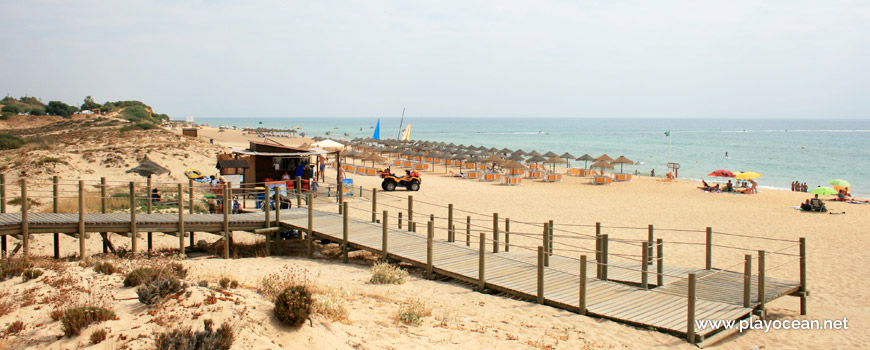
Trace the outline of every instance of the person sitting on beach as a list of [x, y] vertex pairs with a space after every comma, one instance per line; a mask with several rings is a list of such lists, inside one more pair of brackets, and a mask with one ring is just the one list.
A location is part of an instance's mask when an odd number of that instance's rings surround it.
[[805, 202], [800, 205], [800, 209], [804, 211], [812, 211], [812, 207], [810, 203], [810, 199], [806, 199]]
[[845, 190], [840, 190], [837, 195], [837, 199], [834, 200], [841, 201], [846, 201], [849, 196], [847, 194]]
[[733, 192], [734, 190], [733, 185], [731, 181], [732, 180], [728, 180], [728, 182], [726, 184], [726, 189], [725, 187], [724, 192]]
[[152, 203], [159, 203], [161, 200], [161, 194], [160, 194], [158, 189], [156, 188], [152, 189], [151, 198]]
[[825, 212], [827, 211], [824, 203], [818, 198], [818, 194], [816, 194], [814, 198], [810, 199], [810, 204], [812, 208], [813, 211], [821, 212]]
[[706, 182], [705, 180], [702, 180], [702, 187], [698, 187], [698, 188], [706, 191], [706, 190], [710, 190], [711, 188]]

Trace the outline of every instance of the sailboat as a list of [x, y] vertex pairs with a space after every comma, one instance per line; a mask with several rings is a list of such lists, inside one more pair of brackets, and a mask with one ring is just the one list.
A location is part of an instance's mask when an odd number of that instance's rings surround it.
[[400, 140], [410, 140], [411, 124], [412, 123], [409, 123], [402, 133]]

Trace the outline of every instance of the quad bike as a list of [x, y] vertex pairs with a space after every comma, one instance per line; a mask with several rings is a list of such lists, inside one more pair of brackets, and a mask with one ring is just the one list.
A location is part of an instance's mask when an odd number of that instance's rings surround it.
[[382, 185], [382, 189], [386, 191], [394, 191], [399, 186], [405, 187], [408, 191], [418, 191], [420, 188], [421, 181], [419, 173], [415, 171], [405, 170], [406, 174], [400, 178], [390, 172], [390, 167], [382, 171], [378, 171], [378, 173], [383, 180]]

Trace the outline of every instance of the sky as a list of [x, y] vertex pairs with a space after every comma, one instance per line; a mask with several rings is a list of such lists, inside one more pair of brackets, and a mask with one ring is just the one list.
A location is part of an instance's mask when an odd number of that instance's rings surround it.
[[27, 95], [79, 105], [88, 94], [97, 101], [140, 100], [177, 120], [187, 117], [346, 117], [397, 116], [407, 107], [407, 116], [434, 117], [719, 118], [870, 118], [870, 1], [607, 1], [511, 1], [393, 1], [371, 0], [349, 1], [144, 1], [24, 1], [0, 0], [0, 93], [17, 97]]

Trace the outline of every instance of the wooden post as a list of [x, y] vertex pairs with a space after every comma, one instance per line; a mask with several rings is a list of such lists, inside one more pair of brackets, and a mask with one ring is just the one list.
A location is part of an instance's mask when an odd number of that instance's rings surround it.
[[493, 213], [493, 224], [492, 228], [493, 236], [493, 253], [498, 253], [499, 251], [499, 232], [498, 217], [498, 213]]
[[448, 229], [448, 242], [454, 242], [455, 240], [455, 231], [453, 223], [454, 214], [453, 209], [453, 204], [451, 203], [449, 204], [448, 205], [448, 221], [447, 225]]
[[280, 217], [280, 211], [282, 203], [281, 202], [282, 197], [281, 199], [280, 191], [276, 190], [275, 197], [276, 197], [275, 204], [276, 205], [275, 212], [275, 218], [274, 222], [276, 227], [280, 227], [281, 226]]
[[800, 243], [800, 247], [799, 251], [800, 257], [800, 315], [807, 315], [807, 286], [806, 265], [807, 261], [806, 244], [806, 238], [802, 237], [799, 239]]
[[752, 272], [752, 254], [745, 254], [744, 273], [744, 279], [743, 302], [743, 307], [747, 308], [751, 307], [751, 294]]
[[432, 280], [434, 271], [433, 264], [433, 249], [434, 227], [434, 222], [430, 220], [427, 224], [427, 254], [426, 277]]
[[469, 246], [470, 248], [470, 243], [471, 223], [471, 217], [469, 216], [467, 216], [466, 225], [466, 246]]
[[408, 195], [408, 212], [407, 221], [408, 231], [414, 231], [413, 222], [414, 224], [413, 215], [413, 196]]
[[[297, 176], [295, 180], [295, 186], [297, 201], [297, 207], [301, 207], [302, 205], [302, 186], [301, 177]], [[339, 210], [341, 210], [341, 203], [339, 203]]]
[[[0, 213], [6, 213], [6, 187], [5, 174], [0, 174]], [[0, 235], [0, 250], [4, 260], [7, 256], [7, 235]]]
[[85, 257], [86, 245], [85, 221], [84, 190], [84, 181], [79, 179], [79, 196], [78, 200], [79, 210], [79, 221], [78, 225], [79, 241], [79, 259], [83, 261]]
[[549, 256], [552, 256], [554, 252], [553, 243], [554, 245], [554, 224], [553, 220], [549, 220], [548, 224], [549, 246], [547, 249], [548, 254], [547, 261], [549, 267]]
[[398, 214], [398, 229], [401, 230], [402, 228], [402, 215], [403, 215], [401, 211], [399, 211]]
[[657, 286], [662, 287], [664, 284], [664, 274], [663, 251], [663, 239], [657, 239], [656, 242], [657, 247], [656, 248], [656, 253], [657, 259], [656, 258], [657, 281]]
[[[339, 213], [340, 215], [342, 210], [343, 196], [343, 184], [342, 179], [338, 179], [337, 189], [338, 193], [337, 199], [338, 203], [338, 207]], [[340, 163], [339, 166], [341, 166]]]
[[608, 267], [609, 259], [608, 255], [609, 245], [609, 237], [607, 233], [602, 236], [602, 257], [603, 261], [602, 270], [602, 280], [608, 280]]
[[544, 304], [544, 263], [545, 251], [543, 246], [538, 246], [537, 265], [537, 300], [536, 300], [538, 304]]
[[486, 249], [485, 233], [480, 233], [479, 248], [479, 275], [477, 289], [478, 292], [483, 292], [485, 289], [485, 247]]
[[506, 217], [505, 222], [505, 227], [504, 231], [505, 235], [504, 250], [505, 252], [509, 252], [510, 244], [510, 219]]
[[22, 218], [21, 229], [23, 240], [23, 246], [25, 260], [29, 258], [29, 242], [30, 240], [29, 233], [28, 210], [29, 212], [28, 203], [26, 179], [22, 178], [21, 181], [21, 200], [22, 206], [21, 213], [22, 211], [21, 218]]
[[[194, 182], [193, 180], [189, 180], [189, 194], [188, 192], [189, 200], [189, 211], [190, 215], [195, 213], [194, 202]], [[192, 232], [189, 232], [190, 238], [189, 236], [190, 245], [192, 248], [195, 244], [194, 231], [190, 231]]]
[[696, 292], [696, 274], [694, 273], [689, 274], [688, 287], [688, 294], [687, 317], [687, 339], [690, 344], [695, 344], [695, 314]]
[[[147, 191], [146, 196], [147, 210], [147, 214], [152, 214], [152, 178], [150, 174], [147, 178]], [[147, 253], [150, 258], [153, 246], [153, 232], [147, 232]]]
[[[545, 253], [549, 246], [549, 224], [550, 223], [546, 222], [543, 225], [543, 245], [545, 252]], [[545, 254], [544, 256], [544, 266], [549, 266], [549, 254]]]
[[[654, 227], [651, 223], [649, 226], [648, 224], [648, 240], [649, 244], [648, 247], [649, 249], [648, 254], [648, 258], [652, 259], [654, 255], [653, 248], [655, 242], [656, 242], [654, 238]], [[653, 264], [652, 260], [650, 260], [647, 264]]]
[[382, 257], [381, 255], [382, 260], [386, 261], [388, 254], [388, 211], [384, 210], [382, 214]]
[[432, 221], [434, 223], [435, 218], [434, 214], [430, 214], [430, 220], [428, 221]]
[[[270, 212], [269, 207], [271, 199], [270, 196], [270, 188], [267, 186], [265, 186], [264, 193], [264, 201], [262, 205], [262, 208], [264, 212], [264, 228], [271, 228]], [[267, 256], [269, 256], [271, 252], [271, 242], [272, 232], [264, 232], [264, 246]], [[280, 203], [278, 205], [280, 208]]]
[[308, 223], [307, 231], [308, 235], [307, 240], [307, 246], [308, 258], [313, 258], [314, 248], [313, 243], [314, 239], [313, 232], [314, 227], [313, 220], [313, 214], [314, 216], [313, 207], [313, 194], [309, 192], [307, 196], [308, 206], [307, 205], [308, 211]]
[[[107, 186], [106, 178], [101, 176], [100, 190], [101, 188], [101, 213], [106, 214], [108, 209]], [[102, 244], [104, 254], [108, 254], [109, 250], [108, 233], [106, 232], [101, 232]]]
[[371, 218], [371, 222], [375, 223], [377, 218], [377, 192], [378, 192], [377, 188], [372, 188], [372, 203]]
[[707, 227], [706, 230], [706, 270], [712, 270], [712, 240], [713, 236], [711, 227]]
[[758, 250], [758, 280], [757, 284], [758, 292], [757, 291], [759, 304], [758, 306], [758, 310], [762, 319], [766, 318], [765, 301], [765, 260], [766, 252], [763, 250]]
[[[59, 209], [58, 203], [59, 203], [59, 176], [53, 176], [53, 180], [52, 189], [53, 194], [52, 213], [58, 213]], [[60, 250], [59, 233], [55, 232], [53, 235], [54, 251], [54, 259], [60, 259]], [[104, 251], [105, 249], [105, 243], [104, 245]]]
[[579, 305], [578, 312], [582, 315], [587, 315], [586, 304], [587, 263], [587, 259], [586, 255], [582, 255], [580, 261], [579, 291]]
[[183, 185], [180, 183], [177, 184], [178, 198], [178, 234], [179, 252], [179, 256], [183, 258], [185, 256], [184, 237], [184, 200], [184, 196]]
[[602, 261], [601, 230], [601, 225], [600, 221], [595, 223], [596, 247], [596, 255], [595, 255], [597, 263], [596, 266], [597, 266], [596, 277], [601, 280], [602, 272], [602, 267], [601, 263]]
[[271, 189], [269, 186], [265, 186], [264, 193], [264, 201], [262, 207], [263, 211], [264, 211], [266, 227], [271, 227], [271, 207], [270, 209], [271, 203]]
[[229, 260], [230, 256], [230, 242], [231, 234], [229, 228], [229, 207], [228, 203], [229, 193], [229, 187], [227, 183], [224, 183], [223, 188], [223, 220], [224, 242], [224, 258]]
[[342, 248], [342, 263], [348, 263], [349, 261], [348, 255], [349, 251], [349, 222], [348, 203], [346, 202], [342, 204], [343, 208], [343, 236], [342, 243], [343, 241]]
[[131, 244], [131, 251], [134, 255], [137, 252], [138, 242], [136, 213], [137, 205], [135, 195], [135, 182], [129, 182], [130, 200], [130, 222]]
[[641, 289], [648, 289], [648, 269], [649, 255], [648, 257], [649, 251], [649, 242], [645, 241], [642, 244], [642, 252], [641, 269], [642, 273], [641, 280]]

